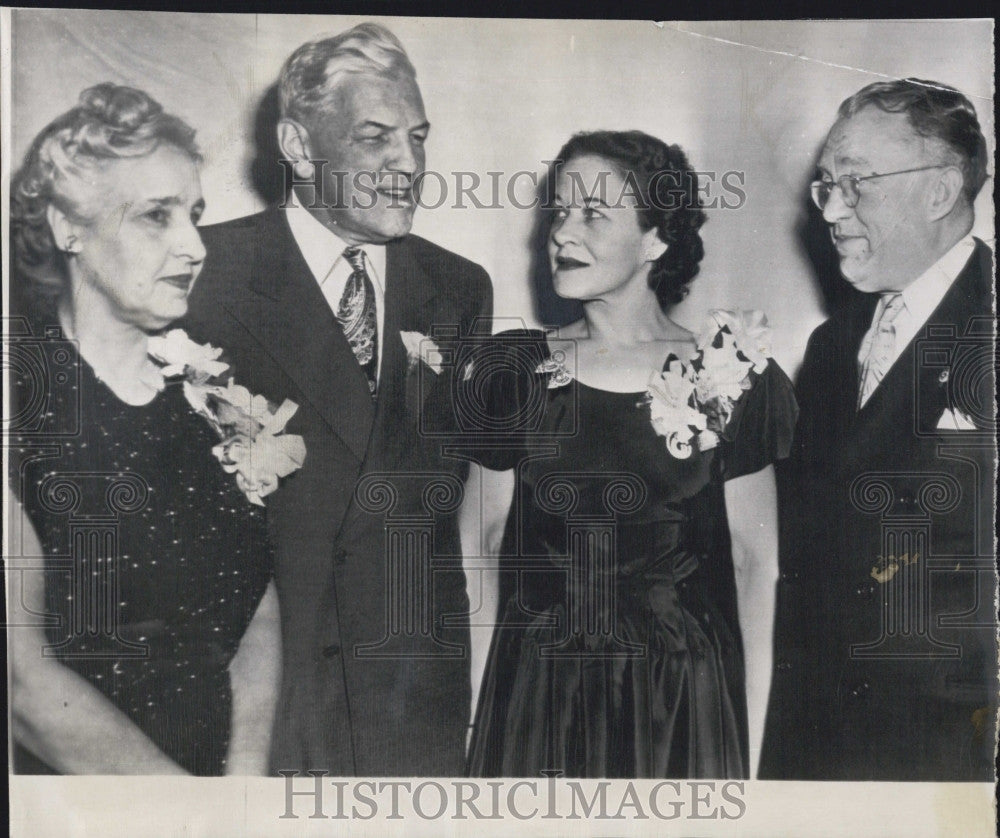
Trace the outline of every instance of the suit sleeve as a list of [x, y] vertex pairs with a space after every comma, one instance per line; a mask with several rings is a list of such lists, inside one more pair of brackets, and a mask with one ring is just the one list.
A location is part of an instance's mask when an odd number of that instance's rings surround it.
[[472, 291], [471, 316], [464, 326], [463, 333], [467, 335], [477, 334], [478, 335], [489, 336], [492, 332], [493, 300], [493, 288], [491, 280], [487, 272], [477, 265], [472, 277]]

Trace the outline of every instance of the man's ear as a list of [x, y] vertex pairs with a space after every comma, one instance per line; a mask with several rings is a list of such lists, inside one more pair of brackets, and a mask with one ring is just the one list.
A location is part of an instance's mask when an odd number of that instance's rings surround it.
[[942, 170], [930, 192], [928, 209], [930, 220], [937, 221], [950, 213], [961, 196], [964, 184], [964, 178], [960, 169], [956, 166], [948, 166]]
[[277, 125], [277, 139], [284, 158], [293, 161], [293, 169], [297, 178], [307, 181], [314, 178], [314, 166], [312, 162], [311, 143], [308, 131], [303, 125], [290, 118], [282, 118]]
[[80, 226], [71, 221], [60, 209], [50, 202], [46, 210], [46, 216], [57, 248], [67, 254], [75, 254], [80, 252], [81, 247], [80, 243], [81, 231]]

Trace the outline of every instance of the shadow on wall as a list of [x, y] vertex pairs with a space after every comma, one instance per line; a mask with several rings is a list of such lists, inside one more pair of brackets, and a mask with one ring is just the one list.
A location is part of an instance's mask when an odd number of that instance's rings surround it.
[[[813, 269], [813, 278], [822, 293], [824, 313], [828, 316], [862, 295], [842, 277], [839, 267], [839, 258], [831, 239], [829, 226], [825, 221], [820, 210], [807, 198], [800, 206], [800, 210], [795, 227], [796, 238]], [[799, 194], [809, 195], [809, 180], [803, 184]]]
[[554, 290], [551, 270], [547, 248], [550, 223], [550, 211], [546, 208], [552, 206], [552, 197], [549, 185], [551, 172], [547, 172], [542, 178], [537, 189], [535, 218], [529, 239], [530, 260], [529, 265], [529, 275], [535, 308], [534, 315], [537, 321], [545, 326], [562, 326], [580, 319], [583, 315], [582, 305], [578, 301], [564, 299], [558, 296]]
[[280, 103], [277, 83], [266, 89], [257, 107], [254, 119], [253, 140], [253, 158], [250, 163], [250, 178], [254, 189], [267, 205], [279, 203], [284, 197], [284, 169], [278, 161], [282, 156], [277, 140], [276, 126], [280, 116]]

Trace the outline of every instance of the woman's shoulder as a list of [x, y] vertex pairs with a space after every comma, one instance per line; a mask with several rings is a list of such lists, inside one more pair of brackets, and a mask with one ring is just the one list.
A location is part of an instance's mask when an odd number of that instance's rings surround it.
[[520, 327], [516, 328], [507, 329], [494, 334], [489, 338], [477, 338], [477, 340], [495, 341], [499, 342], [508, 341], [513, 341], [521, 339], [537, 341], [545, 340], [549, 333], [548, 331], [537, 328]]
[[727, 479], [749, 473], [788, 456], [798, 412], [793, 385], [772, 357], [772, 334], [766, 316], [759, 310], [737, 310], [717, 309], [709, 313], [698, 336], [697, 377], [696, 390], [699, 400], [707, 406], [710, 420], [715, 413], [721, 436], [728, 442], [724, 471]]
[[501, 331], [488, 338], [478, 339], [465, 355], [461, 379], [478, 387], [487, 379], [498, 401], [507, 401], [518, 396], [532, 380], [542, 376], [550, 376], [566, 364], [572, 345], [572, 340], [561, 340], [553, 330], [521, 327]]

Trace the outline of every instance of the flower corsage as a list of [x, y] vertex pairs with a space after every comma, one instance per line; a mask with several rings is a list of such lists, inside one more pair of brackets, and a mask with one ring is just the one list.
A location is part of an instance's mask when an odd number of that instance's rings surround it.
[[741, 394], [752, 386], [751, 371], [760, 374], [765, 370], [771, 356], [771, 332], [764, 314], [759, 311], [732, 312], [719, 310], [711, 313], [697, 339], [695, 356], [686, 363], [673, 355], [669, 357], [663, 371], [653, 376], [648, 386], [645, 401], [649, 408], [653, 427], [665, 440], [668, 452], [677, 459], [688, 459], [694, 450], [705, 451], [714, 448], [723, 434]]
[[413, 331], [400, 331], [400, 338], [407, 353], [408, 371], [413, 372], [422, 361], [432, 372], [439, 375], [443, 368], [443, 358], [442, 353], [435, 341], [419, 332]]
[[161, 336], [151, 337], [148, 342], [148, 355], [160, 365], [165, 380], [182, 382], [184, 395], [193, 408], [209, 422], [219, 435], [221, 442], [211, 450], [227, 473], [236, 474], [236, 484], [252, 503], [263, 506], [263, 498], [278, 488], [279, 480], [302, 466], [306, 451], [302, 436], [282, 432], [299, 406], [287, 399], [279, 406], [274, 406], [265, 397], [252, 394], [230, 378], [223, 384], [221, 377], [230, 367], [220, 359], [223, 350], [191, 341], [183, 329], [173, 329]]

